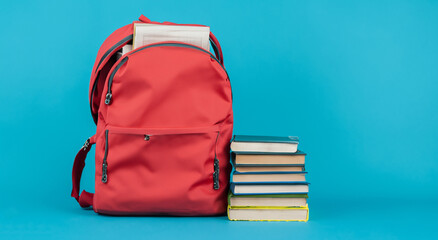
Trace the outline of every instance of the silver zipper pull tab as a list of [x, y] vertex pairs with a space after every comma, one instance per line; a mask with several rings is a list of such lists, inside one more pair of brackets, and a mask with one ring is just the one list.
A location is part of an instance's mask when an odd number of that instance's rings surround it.
[[107, 182], [107, 165], [108, 164], [104, 163], [102, 165], [102, 182], [105, 183]]
[[112, 98], [112, 94], [111, 93], [107, 93], [105, 99], [105, 104], [108, 105], [110, 104]]
[[82, 148], [85, 152], [87, 150], [90, 144], [90, 139], [87, 139], [85, 143], [83, 144]]
[[216, 190], [220, 188], [219, 181], [219, 161], [216, 157], [214, 160], [214, 166], [213, 181], [214, 185], [213, 183], [213, 188]]
[[217, 157], [217, 152], [216, 154], [217, 148], [217, 144], [220, 134], [220, 132], [218, 132], [216, 138], [214, 153], [215, 157], [214, 158], [214, 164], [213, 181], [213, 188], [214, 190], [218, 190], [220, 188], [219, 179], [220, 169], [219, 164], [219, 160]]

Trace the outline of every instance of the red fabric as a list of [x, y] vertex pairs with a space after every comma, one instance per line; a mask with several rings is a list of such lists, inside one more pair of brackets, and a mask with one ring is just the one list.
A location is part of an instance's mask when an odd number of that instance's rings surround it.
[[[102, 44], [98, 52], [94, 66], [91, 74], [89, 90], [89, 96], [91, 96], [91, 94], [95, 80], [99, 73], [100, 69], [102, 69], [106, 64], [106, 63], [109, 59], [108, 57], [103, 59], [102, 58], [105, 53], [112, 47], [115, 45], [124, 38], [132, 34], [133, 32], [133, 24], [129, 24], [113, 32]], [[120, 49], [120, 48], [124, 46], [121, 46], [118, 48], [111, 52], [113, 53]], [[112, 54], [107, 55], [111, 57]]]
[[92, 206], [93, 202], [93, 200], [94, 194], [92, 193], [86, 192], [84, 189], [79, 197], [79, 198], [78, 202], [80, 206], [84, 208]]
[[224, 63], [222, 50], [220, 45], [217, 39], [211, 31], [210, 33], [210, 39], [213, 41], [217, 48], [218, 52], [219, 53], [216, 53], [217, 56], [220, 61], [221, 65], [224, 66]]
[[87, 140], [86, 144], [80, 149], [75, 158], [73, 166], [72, 175], [72, 183], [73, 183], [71, 196], [77, 200], [81, 207], [88, 207], [92, 205], [93, 201], [93, 194], [88, 192], [84, 191], [79, 195], [80, 187], [80, 182], [82, 174], [83, 169], [85, 166], [85, 161], [86, 157], [92, 146], [95, 142], [95, 136], [93, 136]]
[[142, 14], [139, 18], [139, 21], [146, 23], [148, 23], [152, 21], [150, 19], [146, 17]]
[[[232, 135], [233, 123], [232, 98], [231, 87], [228, 76], [223, 66], [223, 60], [216, 61], [215, 57], [190, 45], [178, 43], [179, 45], [153, 46], [143, 50], [133, 51], [114, 63], [110, 61], [101, 69], [112, 68], [100, 72], [99, 79], [105, 84], [99, 84], [100, 93], [96, 95], [94, 111], [98, 111], [97, 131], [92, 140], [96, 142], [95, 169], [95, 194], [84, 192], [79, 196], [80, 178], [88, 148], [76, 156], [73, 172], [73, 195], [83, 207], [93, 205], [94, 212], [117, 215], [165, 215], [198, 216], [224, 214], [226, 210], [229, 176], [231, 168], [229, 161], [229, 143]], [[113, 74], [111, 90], [112, 97], [109, 105], [105, 104], [105, 99], [109, 86], [109, 77]], [[214, 165], [217, 160], [219, 165], [218, 180], [219, 189], [215, 189]], [[219, 59], [223, 59], [219, 43], [212, 33], [210, 38], [217, 46]], [[151, 21], [142, 16], [140, 21]], [[129, 31], [116, 37], [120, 39]], [[106, 177], [102, 178], [106, 170]]]
[[[152, 21], [143, 15], [139, 16], [139, 21], [134, 22], [123, 27], [118, 29], [109, 36], [104, 42], [100, 48], [98, 52], [91, 76], [89, 90], [90, 102], [95, 81], [98, 81], [97, 88], [94, 93], [93, 97], [93, 101], [91, 104], [91, 111], [94, 118], [94, 114], [98, 112], [100, 100], [102, 92], [102, 88], [101, 87], [106, 78], [107, 75], [105, 71], [109, 69], [112, 65], [114, 63], [110, 61], [113, 54], [123, 47], [122, 45], [115, 49], [109, 54], [104, 58], [105, 53], [120, 41], [126, 37], [133, 34], [133, 24], [137, 22], [150, 23], [156, 24], [171, 25], [203, 26], [206, 25], [190, 24], [178, 24], [170, 22], [158, 22]], [[214, 51], [221, 64], [224, 65], [223, 56], [222, 52], [221, 47], [217, 39], [211, 31], [210, 34], [210, 39], [213, 41], [217, 48], [218, 52]]]
[[[105, 62], [104, 66], [100, 69], [99, 73], [96, 77], [97, 84], [96, 85], [96, 89], [93, 94], [93, 101], [91, 102], [92, 112], [96, 113], [99, 107], [101, 96], [102, 98], [102, 93], [107, 75], [116, 61], [116, 59], [114, 58], [110, 58], [104, 61]], [[97, 115], [93, 114], [94, 121], [97, 122]]]

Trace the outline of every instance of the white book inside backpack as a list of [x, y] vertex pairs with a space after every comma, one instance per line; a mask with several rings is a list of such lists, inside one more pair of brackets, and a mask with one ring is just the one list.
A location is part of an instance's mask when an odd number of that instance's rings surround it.
[[210, 47], [209, 36], [210, 32], [210, 28], [206, 26], [196, 26], [174, 25], [151, 24], [147, 23], [134, 23], [133, 49], [143, 46], [155, 43], [169, 41], [174, 41], [181, 42], [197, 46], [206, 50], [209, 51]]

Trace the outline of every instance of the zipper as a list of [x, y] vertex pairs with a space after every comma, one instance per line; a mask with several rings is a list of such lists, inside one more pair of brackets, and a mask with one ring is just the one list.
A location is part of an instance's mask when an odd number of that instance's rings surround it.
[[219, 181], [219, 175], [220, 171], [219, 164], [219, 159], [217, 157], [217, 144], [220, 133], [218, 131], [215, 143], [215, 150], [214, 165], [213, 182], [213, 186], [214, 190], [218, 190], [220, 188]]
[[[95, 73], [97, 72], [102, 62], [116, 49], [125, 44], [126, 44], [133, 39], [133, 34], [129, 35], [118, 42], [105, 52], [99, 61], [99, 62], [96, 68]], [[92, 110], [93, 99], [95, 90], [96, 90], [98, 82], [97, 81], [97, 75], [93, 84], [93, 85], [90, 97], [90, 110]], [[95, 119], [96, 121], [98, 120], [96, 119]]]
[[189, 128], [151, 128], [147, 129], [135, 128], [128, 128], [116, 127], [112, 126], [108, 128], [109, 129], [105, 131], [111, 130], [112, 134], [121, 134], [142, 135], [146, 135], [150, 137], [156, 135], [169, 135], [192, 134], [197, 134], [215, 132], [219, 132], [219, 125], [214, 125], [212, 126], [205, 127]]
[[204, 49], [194, 46], [182, 43], [156, 43], [158, 44], [153, 44], [142, 47], [135, 50], [129, 53], [119, 62], [110, 75], [108, 82], [108, 89], [105, 100], [105, 104], [108, 105], [111, 103], [112, 95], [111, 86], [112, 88], [112, 82], [115, 74], [122, 65], [127, 61], [129, 56], [137, 52], [150, 48], [154, 47], [167, 46], [181, 47], [185, 48], [189, 48], [201, 51], [208, 54], [217, 62], [218, 62], [221, 67], [225, 72], [227, 74], [227, 78], [229, 79], [228, 74], [224, 67], [214, 55], [208, 51]]
[[96, 73], [99, 68], [104, 59], [113, 51], [122, 45], [128, 42], [133, 39], [133, 34], [129, 35], [118, 42], [105, 52], [101, 59], [100, 60], [95, 71]]
[[218, 124], [213, 126], [194, 128], [175, 128], [171, 129], [167, 128], [163, 129], [164, 128], [139, 129], [131, 128], [128, 129], [119, 127], [111, 127], [105, 130], [105, 149], [104, 156], [102, 164], [102, 177], [101, 179], [102, 183], [107, 183], [108, 179], [108, 175], [107, 171], [108, 165], [107, 161], [108, 153], [108, 140], [109, 130], [111, 130], [112, 134], [119, 134], [144, 135], [144, 141], [149, 141], [153, 135], [168, 135], [191, 134], [200, 134], [204, 133], [217, 132], [214, 148], [214, 159], [213, 166], [214, 170], [213, 175], [213, 189], [216, 190], [220, 189], [219, 178], [220, 169], [219, 164], [219, 160], [217, 156], [217, 145], [220, 134], [219, 128]]
[[[212, 39], [210, 37], [210, 43], [215, 53], [216, 57], [217, 58], [219, 63], [220, 63], [220, 59], [221, 61], [218, 49], [216, 45]], [[222, 65], [221, 63], [220, 65]]]
[[102, 177], [101, 181], [104, 183], [107, 183], [107, 170], [108, 166], [107, 164], [108, 146], [108, 136], [109, 130], [105, 130], [105, 151], [102, 166]]
[[128, 61], [128, 57], [127, 56], [121, 60], [110, 75], [108, 86], [108, 91], [105, 97], [105, 103], [106, 105], [110, 104], [112, 97], [111, 88], [112, 84], [112, 80], [113, 80], [115, 74], [126, 61]]

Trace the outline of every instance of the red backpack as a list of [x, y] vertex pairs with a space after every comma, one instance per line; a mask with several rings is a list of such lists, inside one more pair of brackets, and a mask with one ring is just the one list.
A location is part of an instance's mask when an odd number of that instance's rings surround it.
[[[232, 134], [233, 124], [232, 95], [230, 81], [224, 66], [221, 48], [215, 36], [210, 33], [210, 41], [215, 55], [199, 47], [179, 42], [161, 42], [140, 47], [129, 52], [117, 59], [116, 52], [133, 40], [133, 24], [142, 22], [158, 24], [177, 25], [169, 22], [160, 23], [151, 21], [142, 15], [138, 21], [118, 29], [106, 39], [99, 50], [91, 76], [90, 91], [90, 106], [92, 115], [97, 127], [96, 134], [88, 139], [75, 158], [72, 177], [73, 181], [72, 195], [82, 207], [92, 206], [95, 212], [116, 215], [170, 215], [193, 216], [222, 214], [226, 212], [228, 186], [230, 169], [229, 158], [229, 144]], [[79, 195], [81, 176], [86, 156], [92, 144], [96, 144], [95, 165], [95, 194], [84, 191]]]

